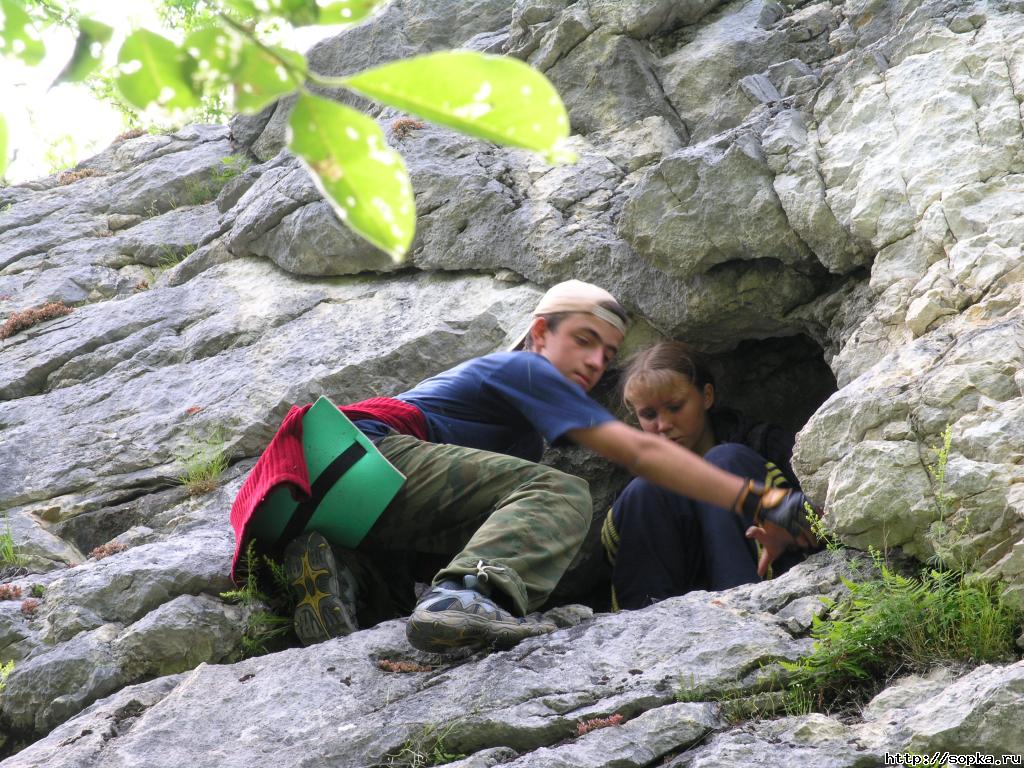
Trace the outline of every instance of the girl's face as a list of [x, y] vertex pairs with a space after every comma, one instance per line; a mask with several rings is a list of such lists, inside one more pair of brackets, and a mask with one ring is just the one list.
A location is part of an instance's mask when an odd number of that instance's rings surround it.
[[712, 384], [706, 384], [701, 391], [687, 376], [673, 372], [669, 381], [665, 386], [654, 389], [627, 386], [627, 401], [634, 411], [643, 431], [661, 435], [701, 455], [715, 445], [715, 437], [707, 414], [714, 402], [714, 390]]

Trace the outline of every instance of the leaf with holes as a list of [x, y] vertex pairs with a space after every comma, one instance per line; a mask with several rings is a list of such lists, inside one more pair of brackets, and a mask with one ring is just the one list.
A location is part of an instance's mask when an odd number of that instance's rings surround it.
[[255, 113], [275, 100], [296, 90], [302, 83], [306, 67], [305, 59], [301, 54], [279, 47], [262, 47], [245, 39], [242, 46], [240, 64], [232, 71], [234, 103], [237, 110], [248, 113]]
[[356, 24], [366, 20], [380, 9], [389, 4], [391, 0], [336, 0], [319, 8], [319, 24], [326, 25]]
[[168, 109], [197, 107], [199, 103], [189, 84], [185, 64], [185, 57], [172, 42], [152, 32], [143, 29], [135, 32], [126, 39], [119, 52], [118, 59], [120, 74], [115, 77], [116, 85], [129, 103], [140, 109], [145, 109], [153, 103]]
[[83, 18], [78, 21], [79, 32], [71, 58], [56, 79], [54, 85], [65, 82], [81, 82], [99, 67], [102, 61], [103, 48], [111, 40], [113, 28], [99, 21]]
[[383, 133], [373, 120], [354, 110], [332, 101], [301, 92], [289, 120], [289, 148], [309, 170], [318, 188], [343, 222], [364, 239], [391, 255], [396, 262], [402, 260], [412, 241], [415, 229], [415, 207], [408, 175], [401, 156], [386, 145]]
[[521, 147], [542, 153], [551, 162], [573, 161], [576, 156], [562, 146], [569, 133], [569, 123], [565, 107], [551, 83], [540, 73], [521, 61], [507, 57], [487, 55], [469, 51], [450, 51], [429, 54], [388, 64], [345, 78], [345, 85], [379, 102], [393, 106], [465, 133], [502, 144]]
[[17, 57], [26, 63], [35, 66], [45, 57], [45, 46], [37, 29], [26, 11], [22, 0], [0, 0], [0, 54]]

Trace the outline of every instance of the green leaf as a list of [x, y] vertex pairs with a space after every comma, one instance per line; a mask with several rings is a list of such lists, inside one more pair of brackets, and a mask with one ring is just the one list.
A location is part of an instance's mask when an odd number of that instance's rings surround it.
[[292, 92], [301, 85], [306, 69], [305, 58], [300, 54], [284, 48], [268, 46], [264, 48], [246, 39], [243, 44], [240, 63], [232, 73], [235, 109], [249, 113], [255, 113], [282, 96]]
[[379, 9], [387, 5], [391, 0], [336, 0], [332, 2], [328, 1], [319, 8], [319, 24], [326, 25], [354, 24], [362, 22], [372, 15]]
[[8, 162], [8, 133], [6, 121], [2, 115], [0, 115], [0, 178], [3, 178]]
[[315, 182], [340, 219], [367, 241], [388, 253], [397, 262], [402, 260], [412, 241], [415, 230], [415, 207], [408, 175], [401, 156], [386, 145], [383, 133], [373, 120], [354, 110], [332, 101], [303, 92], [299, 96], [289, 120], [289, 147], [310, 172]]
[[257, 19], [261, 17], [260, 13], [256, 8], [253, 0], [224, 0], [224, 4], [227, 9], [233, 11], [239, 16], [246, 20]]
[[543, 153], [550, 162], [573, 161], [576, 156], [561, 146], [570, 133], [566, 110], [553, 86], [542, 74], [517, 59], [481, 54], [470, 51], [450, 51], [430, 54], [387, 64], [344, 79], [345, 85], [376, 100], [466, 133], [502, 144], [521, 147]]
[[53, 85], [65, 82], [82, 82], [102, 64], [103, 47], [109, 42], [113, 32], [112, 27], [94, 20], [83, 18], [78, 21], [79, 32], [71, 58], [55, 80]]
[[270, 0], [270, 5], [273, 13], [278, 13], [290, 23], [295, 26], [304, 26], [317, 24], [319, 14], [319, 9], [317, 0]]
[[226, 27], [212, 26], [198, 29], [186, 37], [183, 47], [191, 61], [188, 69], [197, 91], [201, 90], [202, 84], [208, 83], [217, 88], [226, 87], [230, 81], [231, 74], [239, 65], [243, 43], [240, 37], [233, 31]]
[[280, 18], [295, 26], [303, 26], [317, 24], [319, 15], [319, 3], [315, 0], [262, 0], [258, 2], [254, 0], [226, 0], [227, 6], [246, 19], [257, 19]]
[[155, 33], [143, 29], [135, 32], [126, 39], [119, 52], [118, 61], [122, 72], [115, 79], [115, 83], [128, 102], [139, 109], [145, 109], [153, 103], [168, 109], [180, 108], [185, 109], [198, 106], [199, 102], [191, 88], [185, 66], [185, 57], [172, 42]]
[[45, 46], [37, 29], [26, 11], [22, 0], [0, 0], [0, 54], [14, 56], [33, 66], [39, 63], [45, 57]]
[[294, 26], [321, 25], [348, 25], [360, 23], [392, 0], [265, 0], [261, 3], [251, 0], [225, 0], [227, 6], [240, 16], [247, 19], [280, 18]]

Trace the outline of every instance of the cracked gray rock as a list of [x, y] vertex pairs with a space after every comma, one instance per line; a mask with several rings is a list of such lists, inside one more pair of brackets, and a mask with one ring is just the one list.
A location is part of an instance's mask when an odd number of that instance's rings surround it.
[[[782, 579], [711, 595], [696, 593], [627, 616], [561, 605], [558, 632], [503, 653], [446, 662], [412, 653], [397, 621], [331, 643], [239, 662], [245, 610], [221, 600], [232, 543], [226, 520], [233, 496], [289, 406], [326, 394], [340, 402], [394, 392], [469, 357], [503, 348], [521, 332], [541, 290], [570, 276], [603, 284], [621, 299], [637, 320], [622, 353], [670, 335], [714, 351], [727, 402], [801, 429], [794, 463], [806, 490], [828, 508], [827, 523], [851, 543], [946, 559], [1003, 581], [1008, 599], [1024, 606], [1024, 267], [1023, 30], [1019, 2], [849, 0], [841, 6], [818, 2], [477, 0], [456, 12], [425, 0], [395, 0], [376, 21], [318, 45], [310, 57], [316, 69], [337, 75], [414, 52], [461, 46], [518, 56], [545, 70], [569, 106], [577, 164], [551, 168], [532, 156], [427, 126], [396, 137], [393, 111], [348, 99], [376, 119], [407, 161], [416, 191], [419, 229], [407, 262], [397, 266], [339, 226], [284, 145], [285, 103], [225, 127], [201, 126], [119, 142], [76, 169], [94, 172], [64, 185], [58, 176], [0, 190], [0, 322], [47, 301], [64, 301], [75, 310], [0, 340], [0, 507], [25, 564], [0, 576], [23, 591], [46, 588], [34, 613], [15, 600], [0, 602], [0, 662], [16, 662], [0, 704], [0, 746], [7, 766], [146, 766], [194, 764], [379, 765], [450, 725], [444, 748], [464, 765], [876, 765], [885, 752], [996, 749], [1019, 752], [1020, 662], [895, 683], [854, 719], [810, 715], [732, 726], [712, 702], [678, 702], [675, 694], [752, 692], [765, 682], [757, 664], [801, 654], [821, 597], [836, 593], [839, 565], [822, 556]], [[608, 598], [596, 529], [560, 588], [559, 602]], [[577, 451], [556, 451], [547, 460], [591, 479], [598, 523], [624, 477]], [[193, 497], [179, 481], [188, 455], [205, 446], [222, 449], [231, 464], [212, 493]], [[428, 662], [432, 671], [399, 676], [375, 666], [379, 658]], [[929, 472], [947, 424], [953, 437], [942, 487]], [[574, 739], [579, 722], [615, 714], [625, 722]], [[89, 553], [103, 544], [126, 547], [100, 561]], [[612, 381], [598, 396], [615, 406]]]

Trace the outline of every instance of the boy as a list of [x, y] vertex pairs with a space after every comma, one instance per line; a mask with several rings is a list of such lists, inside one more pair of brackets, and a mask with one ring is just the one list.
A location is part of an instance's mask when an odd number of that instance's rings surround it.
[[553, 631], [555, 626], [522, 618], [542, 606], [579, 549], [593, 516], [586, 481], [538, 464], [545, 441], [571, 440], [666, 488], [752, 516], [760, 524], [749, 533], [764, 545], [762, 569], [796, 540], [809, 541], [802, 495], [768, 488], [718, 469], [684, 448], [625, 425], [587, 396], [616, 355], [627, 330], [626, 313], [607, 291], [575, 279], [551, 287], [538, 304], [530, 327], [515, 349], [473, 359], [423, 382], [395, 398], [379, 398], [342, 409], [407, 480], [359, 545], [357, 553], [338, 552], [317, 532], [299, 536], [285, 550], [285, 566], [297, 595], [296, 631], [306, 645], [355, 630], [358, 592], [376, 589], [412, 555], [451, 557], [413, 609], [407, 628], [409, 643], [422, 650], [442, 653], [458, 647], [510, 646], [529, 636]]

